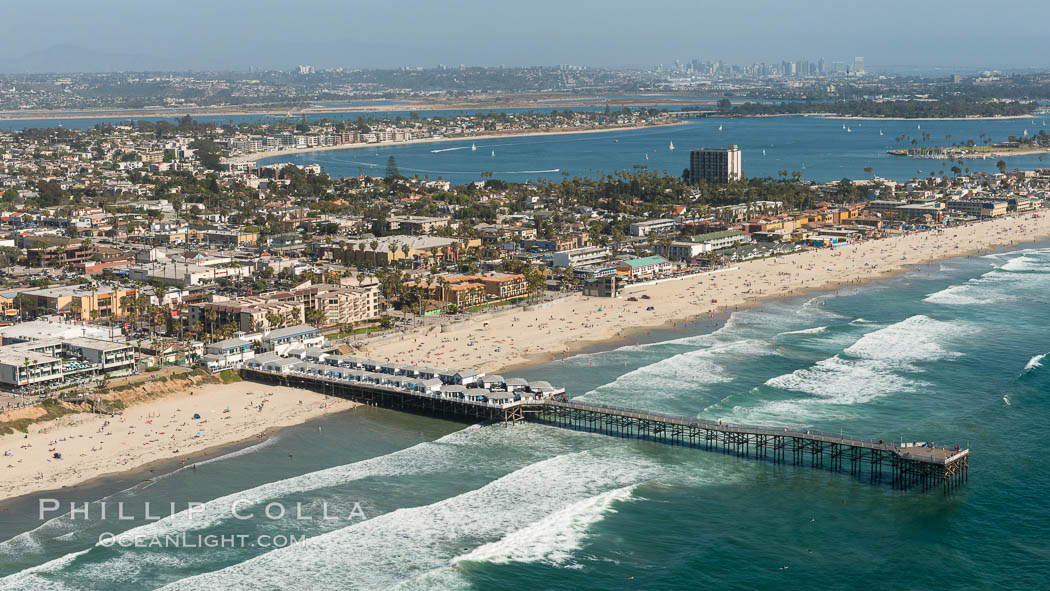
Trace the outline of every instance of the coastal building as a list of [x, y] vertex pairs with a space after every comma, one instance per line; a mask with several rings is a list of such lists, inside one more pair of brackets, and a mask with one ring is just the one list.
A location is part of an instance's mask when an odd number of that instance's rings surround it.
[[128, 275], [130, 279], [146, 282], [152, 281], [183, 286], [198, 285], [224, 278], [248, 277], [251, 273], [251, 267], [247, 266], [239, 267], [210, 267], [193, 264], [172, 262], [168, 263], [161, 263], [139, 264], [128, 267]]
[[956, 211], [968, 215], [980, 218], [1005, 216], [1008, 209], [1008, 201], [991, 200], [963, 199], [965, 200], [952, 200], [947, 203], [947, 208], [952, 211]]
[[752, 239], [740, 230], [733, 229], [692, 236], [689, 240], [691, 243], [703, 245], [707, 251], [714, 251], [749, 243]]
[[584, 284], [583, 289], [583, 295], [593, 297], [617, 297], [623, 280], [620, 276], [614, 273], [612, 274], [587, 280]]
[[328, 247], [323, 247], [322, 251], [331, 253], [332, 258], [341, 259], [348, 264], [374, 266], [385, 266], [401, 260], [422, 261], [428, 264], [441, 261], [455, 261], [461, 249], [481, 246], [481, 239], [455, 239], [430, 236], [395, 235], [369, 239], [341, 241]]
[[690, 152], [689, 171], [690, 182], [696, 183], [702, 180], [711, 183], [725, 184], [732, 180], [740, 180], [742, 176], [742, 164], [741, 153], [737, 145], [731, 145], [726, 149], [705, 148], [695, 149]]
[[108, 287], [104, 286], [93, 289], [78, 285], [56, 287], [22, 291], [20, 301], [24, 312], [39, 315], [59, 315], [76, 321], [85, 321], [124, 316], [136, 295], [138, 290], [131, 288]]
[[624, 261], [617, 267], [617, 271], [622, 275], [626, 275], [632, 278], [640, 278], [649, 277], [671, 271], [674, 267], [668, 260], [661, 256], [648, 256]]
[[69, 339], [77, 337], [90, 338], [98, 340], [111, 340], [124, 337], [120, 326], [108, 327], [97, 326], [80, 322], [68, 321], [63, 317], [49, 317], [42, 319], [16, 323], [9, 326], [0, 327], [0, 346], [6, 346], [26, 342], [50, 339]]
[[134, 367], [134, 350], [132, 346], [111, 341], [82, 337], [32, 340], [0, 347], [0, 387], [11, 390], [23, 387], [47, 387], [81, 380], [105, 373], [126, 373]]
[[[188, 308], [190, 324], [200, 323], [208, 331], [216, 331], [229, 324], [234, 324], [239, 331], [248, 332], [272, 328], [274, 318], [301, 322], [310, 317], [322, 327], [346, 325], [375, 319], [380, 316], [380, 290], [377, 284], [357, 286], [348, 286], [324, 284], [314, 286], [308, 282], [289, 290], [242, 297], [233, 300], [199, 303]], [[319, 311], [316, 316], [310, 311]]]
[[283, 355], [292, 347], [309, 347], [319, 345], [324, 342], [324, 338], [318, 329], [310, 325], [303, 324], [294, 326], [272, 330], [264, 334], [260, 340], [260, 351], [273, 351]]
[[672, 219], [658, 219], [654, 220], [648, 220], [629, 224], [628, 232], [631, 236], [644, 237], [650, 234], [666, 234], [674, 232], [678, 225], [676, 221]]
[[1040, 200], [1035, 197], [1029, 196], [1019, 196], [1008, 199], [1008, 210], [1021, 212], [1032, 211], [1040, 207]]
[[552, 255], [552, 264], [556, 267], [573, 267], [596, 264], [606, 260], [611, 256], [611, 251], [608, 247], [593, 246], [554, 252]]
[[255, 357], [254, 345], [250, 342], [241, 338], [231, 338], [207, 345], [205, 354], [201, 360], [201, 364], [209, 371], [216, 371], [228, 368], [251, 359]]
[[686, 241], [675, 241], [668, 243], [657, 243], [653, 245], [653, 251], [674, 261], [688, 261], [710, 250], [703, 244]]

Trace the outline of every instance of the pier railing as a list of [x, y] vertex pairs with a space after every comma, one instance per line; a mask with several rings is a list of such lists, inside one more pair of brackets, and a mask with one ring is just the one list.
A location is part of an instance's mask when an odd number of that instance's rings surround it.
[[[777, 427], [765, 425], [756, 425], [709, 420], [653, 411], [647, 411], [596, 403], [573, 401], [542, 401], [543, 404], [641, 420], [661, 422], [668, 424], [701, 428], [707, 430], [766, 436], [785, 436], [868, 449], [874, 449], [891, 452], [902, 458], [939, 464], [948, 463], [968, 454], [970, 450], [930, 443], [899, 445], [880, 439], [858, 437], [842, 434], [829, 433], [796, 426]], [[937, 450], [937, 453], [917, 453], [918, 450]]]

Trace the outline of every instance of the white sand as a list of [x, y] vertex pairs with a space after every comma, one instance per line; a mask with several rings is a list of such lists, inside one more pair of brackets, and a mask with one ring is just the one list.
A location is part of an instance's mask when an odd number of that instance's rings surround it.
[[[573, 295], [534, 311], [508, 310], [463, 324], [463, 328], [444, 333], [436, 327], [418, 328], [400, 341], [378, 343], [366, 348], [362, 353], [376, 359], [441, 368], [471, 368], [492, 374], [564, 356], [598, 342], [630, 340], [631, 335], [751, 305], [763, 298], [781, 297], [889, 276], [917, 264], [1050, 236], [1050, 218], [1027, 215], [978, 223], [945, 231], [916, 233], [900, 237], [870, 241], [834, 249], [815, 250], [774, 258], [741, 263], [736, 270], [663, 282], [657, 285], [628, 287], [621, 298], [595, 298]], [[644, 294], [652, 298], [629, 302], [626, 298]]]
[[[0, 453], [8, 451], [14, 455], [0, 457], [0, 499], [73, 485], [95, 477], [129, 470], [159, 461], [185, 457], [188, 464], [207, 449], [256, 437], [277, 428], [301, 423], [311, 418], [353, 407], [354, 403], [305, 390], [248, 382], [236, 382], [228, 385], [217, 384], [197, 385], [185, 391], [130, 407], [117, 417], [86, 413], [68, 415], [56, 420], [32, 424], [27, 437], [22, 433], [0, 436]], [[53, 452], [61, 452], [62, 459], [53, 459]], [[194, 413], [200, 413], [201, 419], [193, 420]]]

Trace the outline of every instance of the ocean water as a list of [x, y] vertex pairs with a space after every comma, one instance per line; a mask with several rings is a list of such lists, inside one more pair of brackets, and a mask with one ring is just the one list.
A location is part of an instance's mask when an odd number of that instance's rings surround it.
[[[593, 178], [641, 166], [677, 177], [688, 165], [689, 149], [737, 144], [742, 151], [742, 168], [746, 177], [779, 177], [779, 171], [800, 172], [805, 179], [819, 182], [870, 178], [874, 175], [900, 181], [931, 174], [952, 174], [953, 161], [896, 157], [886, 151], [911, 146], [911, 138], [926, 146], [942, 146], [971, 139], [980, 144], [984, 133], [995, 142], [1044, 130], [1044, 118], [973, 121], [842, 120], [817, 117], [792, 117], [695, 119], [678, 126], [611, 132], [456, 141], [327, 151], [278, 156], [261, 160], [262, 164], [282, 163], [319, 164], [330, 176], [383, 175], [389, 156], [395, 156], [401, 173], [461, 184], [481, 180], [481, 172], [492, 172], [494, 178], [517, 182], [545, 179], [559, 181], [565, 176]], [[1006, 157], [1008, 169], [1030, 169], [1050, 166], [1040, 155]], [[961, 171], [995, 173], [997, 158], [962, 161]]]
[[[760, 305], [672, 330], [654, 331], [615, 347], [586, 352], [519, 374], [565, 385], [573, 397], [712, 419], [802, 425], [860, 436], [963, 444], [972, 448], [970, 482], [951, 496], [896, 491], [842, 474], [537, 425], [469, 425], [364, 407], [282, 431], [272, 439], [176, 473], [142, 476], [150, 481], [93, 491], [89, 500], [125, 501], [132, 520], [52, 514], [40, 521], [33, 499], [0, 509], [0, 589], [536, 589], [692, 589], [714, 584], [723, 589], [854, 588], [925, 589], [1045, 588], [1050, 569], [1045, 490], [1050, 484], [1050, 462], [1041, 444], [1050, 412], [1050, 331], [1050, 247], [1049, 242], [1010, 251], [933, 263], [888, 280]], [[306, 541], [283, 548], [238, 547], [212, 548], [104, 547], [97, 544], [103, 531], [141, 536], [302, 535]], [[315, 519], [267, 519], [262, 515], [272, 503]], [[176, 512], [159, 520], [143, 520], [145, 501], [153, 502], [152, 514]], [[186, 520], [188, 501], [204, 503]]]

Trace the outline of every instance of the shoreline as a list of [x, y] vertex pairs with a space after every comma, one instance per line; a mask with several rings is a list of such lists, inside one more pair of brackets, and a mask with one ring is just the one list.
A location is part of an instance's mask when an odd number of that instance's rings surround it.
[[[166, 392], [155, 392], [125, 408], [121, 414], [113, 416], [85, 412], [70, 414], [53, 420], [31, 424], [26, 433], [18, 431], [0, 437], [0, 448], [13, 455], [4, 456], [0, 469], [0, 504], [7, 504], [27, 495], [73, 488], [103, 478], [115, 478], [134, 473], [142, 473], [155, 465], [185, 464], [188, 460], [222, 452], [251, 441], [262, 441], [281, 429], [358, 406], [352, 402], [305, 390], [245, 381], [229, 383], [193, 384]], [[60, 452], [61, 459], [52, 456]]]
[[1008, 151], [988, 151], [970, 154], [942, 154], [935, 157], [905, 154], [895, 154], [891, 151], [887, 152], [890, 155], [921, 160], [945, 160], [951, 158], [958, 160], [977, 160], [1008, 157], [1050, 154], [1050, 148], [1030, 149], [1021, 149]]
[[[628, 286], [620, 298], [587, 298], [577, 295], [523, 309], [506, 310], [472, 319], [445, 333], [433, 325], [407, 331], [394, 341], [363, 345], [364, 354], [374, 358], [418, 363], [418, 356], [425, 354], [421, 340], [433, 341], [440, 353], [428, 355], [424, 363], [433, 367], [479, 367], [489, 374], [520, 371], [584, 352], [607, 350], [644, 341], [637, 337], [659, 331], [694, 332], [690, 326], [704, 321], [722, 325], [733, 312], [758, 306], [769, 301], [834, 291], [846, 285], [861, 285], [917, 270], [921, 265], [998, 250], [1011, 249], [1050, 238], [1050, 218], [1025, 216], [998, 219], [934, 233], [915, 233], [833, 249], [815, 250], [741, 263], [736, 267], [659, 283]], [[115, 479], [129, 479], [161, 466], [158, 476], [176, 471], [191, 458], [203, 461], [263, 442], [281, 430], [360, 405], [306, 390], [248, 382], [196, 385], [197, 395], [191, 400], [186, 388], [127, 407], [119, 424], [110, 425], [109, 430], [130, 429], [128, 436], [104, 434], [119, 453], [100, 458], [96, 466], [61, 463], [86, 455], [86, 447], [94, 434], [101, 437], [102, 430], [92, 430], [100, 423], [117, 418], [81, 413], [30, 426], [29, 438], [35, 449], [29, 452], [16, 446], [25, 440], [21, 432], [0, 437], [0, 448], [15, 450], [18, 463], [33, 453], [40, 455], [52, 445], [61, 446], [65, 460], [34, 464], [34, 468], [7, 469], [7, 479], [0, 483], [0, 507], [19, 505], [31, 495], [69, 491]], [[138, 462], [124, 456], [138, 448], [135, 427], [149, 431], [148, 425], [176, 407], [184, 421], [187, 412], [178, 406], [201, 408], [203, 418], [216, 418], [217, 409], [247, 399], [268, 398], [278, 413], [245, 412], [253, 418], [195, 448], [178, 441], [174, 450], [157, 447], [158, 453], [142, 454]], [[873, 254], [859, 250], [866, 247], [898, 262], [878, 269], [862, 265], [851, 273], [831, 274], [818, 270], [821, 265], [842, 265], [845, 258], [871, 260]], [[773, 269], [785, 275], [807, 267], [816, 277], [782, 285], [769, 285]], [[522, 334], [533, 345], [516, 348], [511, 335]], [[586, 308], [596, 308], [611, 320], [601, 324]], [[971, 237], [969, 245], [947, 248], [953, 238], [962, 239]], [[644, 293], [652, 298], [631, 303], [625, 298]], [[30, 475], [51, 465], [47, 479]], [[520, 328], [533, 314], [540, 325]], [[593, 334], [573, 333], [578, 322]], [[912, 259], [900, 253], [914, 253], [921, 246], [928, 247]], [[657, 310], [646, 317], [641, 311], [650, 304]], [[705, 292], [699, 300], [690, 298], [698, 288]], [[480, 344], [466, 348], [467, 335]], [[764, 279], [770, 290], [755, 290]], [[456, 355], [467, 355], [469, 363], [455, 360]], [[63, 439], [60, 443], [42, 442], [50, 437]], [[482, 342], [504, 343], [493, 349]], [[1014, 239], [1005, 239], [1005, 232], [1012, 232]]]
[[352, 150], [420, 144], [462, 141], [473, 141], [527, 137], [606, 133], [618, 131], [632, 131], [644, 129], [671, 127], [688, 124], [682, 120], [675, 122], [628, 126], [597, 128], [586, 128], [578, 130], [556, 131], [546, 131], [531, 133], [485, 134], [480, 135], [457, 137], [423, 138], [397, 142], [390, 141], [367, 143], [343, 144], [339, 145], [259, 152], [224, 159], [222, 163], [233, 164], [255, 163], [261, 160], [286, 156], [293, 156], [318, 152], [345, 150]]
[[[392, 100], [386, 104], [379, 104], [327, 107], [315, 105], [304, 107], [275, 107], [271, 105], [258, 105], [257, 109], [230, 106], [141, 109], [92, 110], [88, 109], [75, 111], [49, 112], [0, 111], [0, 121], [82, 119], [106, 119], [121, 118], [134, 119], [194, 117], [199, 116], [219, 117], [226, 116], [270, 116], [276, 119], [314, 114], [369, 113], [389, 111], [451, 111], [521, 109], [582, 108], [608, 104], [611, 108], [634, 107], [669, 107], [705, 104], [700, 102], [665, 99], [649, 100], [642, 98], [612, 98], [607, 101], [596, 101], [583, 96], [564, 99], [536, 98], [470, 102], [443, 102], [433, 103]], [[385, 99], [374, 99], [378, 103]]]
[[[916, 233], [860, 243], [835, 249], [811, 250], [786, 256], [743, 262], [736, 271], [722, 270], [711, 276], [695, 276], [657, 285], [626, 287], [620, 298], [588, 298], [577, 294], [546, 304], [506, 311], [468, 321], [443, 333], [438, 326], [423, 326], [404, 332], [398, 340], [362, 344], [363, 354], [376, 359], [441, 367], [482, 367], [487, 374], [518, 371], [595, 348], [631, 343], [632, 337], [654, 330], [673, 330], [682, 325], [756, 306], [769, 300], [793, 297], [891, 278], [925, 264], [1050, 238], [1050, 218], [1031, 218], [1028, 214], [939, 231]], [[648, 294], [652, 299], [627, 302], [627, 296]], [[867, 265], [867, 261], [878, 261], [876, 268]], [[1015, 231], [1013, 240], [1003, 235]], [[651, 312], [644, 310], [651, 305], [656, 309]]]
[[33, 490], [20, 495], [0, 498], [0, 511], [7, 510], [26, 502], [33, 502], [35, 498], [43, 495], [67, 493], [85, 488], [103, 487], [109, 483], [126, 483], [118, 492], [130, 489], [150, 479], [138, 477], [155, 473], [154, 477], [164, 477], [174, 473], [185, 467], [181, 463], [186, 460], [186, 464], [203, 463], [264, 443], [282, 430], [297, 425], [288, 425], [283, 427], [269, 427], [261, 433], [235, 441], [219, 444], [181, 456], [155, 460], [141, 465], [96, 475], [79, 482], [54, 488]]
[[1031, 118], [1037, 115], [1031, 114], [994, 116], [939, 117], [926, 117], [904, 118], [863, 116], [854, 116], [831, 114], [819, 114], [819, 116], [829, 119], [856, 120], [891, 121], [988, 121]]

